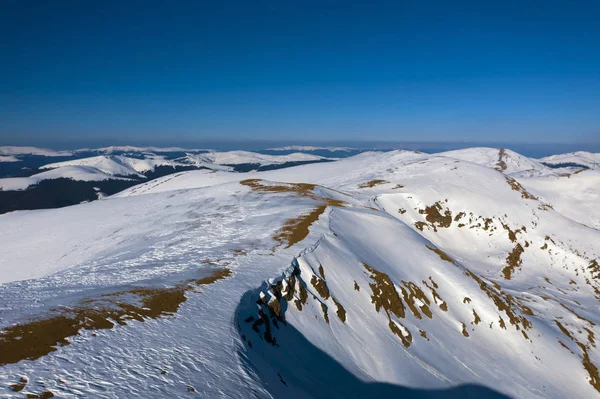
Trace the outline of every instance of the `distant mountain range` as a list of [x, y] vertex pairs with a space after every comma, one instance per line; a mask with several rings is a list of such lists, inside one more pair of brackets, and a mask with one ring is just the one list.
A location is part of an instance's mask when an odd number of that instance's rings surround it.
[[[356, 155], [371, 150], [346, 147], [289, 146], [266, 149], [260, 152], [238, 151], [219, 152], [207, 149], [188, 149], [177, 147], [163, 147], [110, 146], [94, 149], [62, 150], [58, 151], [33, 147], [0, 147], [0, 213], [16, 210], [51, 208], [86, 202], [114, 194], [126, 188], [166, 175], [196, 169], [225, 170], [239, 172], [257, 171], [284, 168], [309, 163], [331, 161]], [[573, 172], [579, 168], [597, 169], [600, 164], [597, 154], [581, 152], [551, 156], [537, 160], [529, 158], [507, 149], [481, 148], [472, 148], [445, 152], [439, 154], [491, 167], [516, 176], [539, 176]]]
[[200, 149], [164, 148], [149, 147], [145, 148], [126, 146], [68, 151], [58, 151], [27, 147], [0, 147], [0, 192], [0, 213], [18, 210], [53, 208], [87, 202], [110, 195], [142, 182], [178, 172], [201, 169], [238, 171], [263, 170], [275, 169], [316, 162], [327, 162], [329, 158], [299, 152], [273, 155], [242, 151], [220, 152]]

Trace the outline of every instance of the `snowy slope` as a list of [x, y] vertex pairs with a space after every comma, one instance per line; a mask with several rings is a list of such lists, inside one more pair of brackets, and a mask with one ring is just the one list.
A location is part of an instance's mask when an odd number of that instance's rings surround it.
[[568, 164], [570, 163], [579, 165], [583, 165], [591, 169], [600, 169], [600, 154], [581, 151], [572, 153], [553, 155], [539, 159], [541, 160], [539, 161], [554, 165], [559, 164]]
[[51, 179], [66, 178], [81, 181], [100, 181], [110, 179], [122, 179], [104, 172], [96, 168], [82, 165], [71, 165], [50, 170], [27, 177], [3, 178], [0, 179], [0, 189], [7, 191], [18, 190], [24, 190], [31, 186], [36, 184], [43, 180]]
[[0, 156], [0, 162], [16, 162], [20, 160], [17, 157], [10, 155], [6, 156]]
[[552, 170], [537, 160], [526, 157], [511, 150], [502, 148], [492, 148], [478, 147], [444, 152], [437, 154], [467, 161], [498, 170], [507, 174], [513, 174], [519, 172], [527, 172], [538, 175], [543, 174], [551, 174]]
[[533, 194], [537, 196], [553, 206], [555, 210], [568, 217], [578, 222], [593, 228], [600, 229], [600, 215], [598, 211], [600, 207], [600, 170], [583, 170], [579, 167], [576, 172], [568, 174], [561, 174], [556, 176], [538, 177], [518, 178], [519, 182], [524, 186]]
[[[445, 156], [398, 151], [386, 153], [365, 153], [333, 163], [320, 163], [264, 172], [190, 171], [160, 178], [101, 201], [56, 210], [20, 212], [0, 216], [0, 299], [0, 327], [7, 330], [0, 343], [0, 395], [14, 395], [10, 385], [26, 379], [22, 393], [52, 392], [59, 397], [178, 397], [195, 394], [205, 397], [462, 397], [587, 398], [600, 396], [600, 378], [596, 367], [600, 362], [595, 339], [599, 331], [600, 231], [579, 223], [573, 215], [563, 214], [558, 200], [525, 179], [516, 180], [492, 168]], [[58, 334], [69, 333], [64, 346], [22, 359], [29, 337], [11, 324], [24, 325], [23, 330], [39, 328], [28, 320], [32, 315], [55, 321], [57, 313], [82, 316], [84, 330], [58, 329]], [[573, 198], [588, 203], [593, 180], [577, 184], [589, 171], [566, 177]], [[116, 326], [102, 324], [102, 303], [128, 312], [132, 319], [123, 321], [115, 309]], [[201, 279], [225, 267], [231, 272], [216, 280]], [[138, 309], [134, 298], [158, 294]], [[589, 217], [600, 217], [600, 209], [588, 208]]]

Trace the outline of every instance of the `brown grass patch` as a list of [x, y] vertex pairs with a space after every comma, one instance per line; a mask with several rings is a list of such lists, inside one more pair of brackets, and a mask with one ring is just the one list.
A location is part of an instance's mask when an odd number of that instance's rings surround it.
[[[404, 346], [409, 347], [412, 342], [412, 334], [407, 328], [403, 327], [407, 335], [405, 336], [399, 326], [401, 324], [391, 318], [393, 315], [399, 318], [405, 318], [405, 307], [393, 283], [387, 274], [379, 271], [363, 262], [365, 269], [371, 273], [370, 277], [374, 283], [369, 285], [372, 291], [372, 302], [375, 306], [377, 313], [383, 308], [388, 318], [388, 325], [391, 331], [401, 339]], [[413, 303], [410, 311], [418, 313]], [[409, 297], [404, 288], [403, 293], [405, 297]]]
[[[201, 279], [184, 282], [172, 288], [138, 288], [102, 296], [100, 299], [82, 301], [80, 305], [70, 310], [52, 310], [50, 315], [6, 328], [0, 332], [0, 366], [18, 362], [22, 360], [35, 360], [70, 343], [69, 338], [78, 334], [80, 330], [92, 330], [111, 329], [116, 324], [124, 325], [131, 320], [143, 321], [149, 319], [173, 315], [186, 299], [184, 292], [200, 285], [210, 284], [227, 277], [232, 273], [229, 269], [220, 269], [210, 276]], [[137, 299], [137, 303], [124, 302], [112, 298], [127, 296]]]
[[476, 325], [478, 325], [481, 320], [481, 319], [474, 309], [473, 308], [473, 313], [474, 319], [473, 323]]
[[422, 282], [432, 293], [433, 298], [435, 303], [438, 304], [439, 307], [442, 311], [447, 312], [448, 308], [447, 304], [440, 296], [435, 289], [440, 288], [430, 276], [429, 278], [433, 286], [430, 286], [426, 280], [422, 280]]
[[524, 251], [523, 247], [518, 243], [508, 255], [506, 259], [507, 265], [502, 271], [506, 280], [510, 280], [515, 269], [522, 265], [522, 261], [521, 256]]
[[466, 337], [469, 337], [469, 334], [466, 328], [466, 325], [464, 323], [460, 323], [462, 324], [462, 335]]
[[[378, 185], [390, 183], [389, 181], [380, 179], [374, 179], [376, 180], [371, 180], [371, 181], [360, 184], [358, 187], [362, 189], [366, 188], [370, 188], [374, 187]], [[399, 187], [394, 187], [397, 188]]]
[[305, 196], [317, 199], [314, 194], [315, 184], [299, 183], [287, 183], [276, 185], [263, 184], [263, 179], [247, 179], [240, 181], [240, 184], [251, 188], [255, 191], [261, 192], [284, 193], [293, 193], [301, 196]]
[[48, 391], [45, 391], [40, 394], [30, 393], [29, 392], [26, 396], [26, 398], [31, 398], [48, 399], [52, 398], [55, 396], [52, 392]]
[[[531, 322], [524, 316], [518, 314], [518, 311], [529, 315], [533, 315], [533, 312], [527, 307], [523, 305], [512, 296], [506, 294], [501, 290], [500, 286], [494, 283], [491, 286], [480, 277], [468, 270], [466, 270], [464, 274], [474, 279], [478, 284], [481, 290], [486, 293], [496, 306], [499, 312], [503, 312], [507, 315], [511, 324], [518, 330], [522, 329], [526, 330], [532, 327]], [[506, 328], [504, 320], [500, 316], [499, 321], [501, 328]]]
[[406, 337], [398, 325], [402, 325], [398, 322], [395, 322], [390, 319], [388, 325], [391, 331], [400, 338], [403, 344], [407, 348], [411, 346], [412, 340], [412, 335], [408, 329], [406, 327], [402, 326], [407, 333]]
[[372, 302], [375, 306], [376, 311], [378, 312], [383, 308], [387, 315], [390, 317], [390, 313], [395, 315], [396, 317], [403, 318], [405, 317], [405, 308], [400, 297], [388, 275], [373, 268], [365, 263], [362, 265], [370, 272], [373, 283], [369, 285], [372, 291]]
[[312, 275], [311, 282], [311, 283], [316, 290], [322, 298], [326, 299], [330, 298], [331, 295], [325, 281], [319, 278], [315, 275]]
[[319, 264], [319, 266], [318, 270], [320, 275], [322, 279], [325, 279], [325, 275], [324, 270], [321, 264]]
[[334, 298], [332, 298], [334, 302], [336, 305], [337, 309], [336, 313], [341, 321], [345, 323], [346, 319], [346, 312], [343, 306]]
[[427, 248], [433, 252], [435, 252], [442, 260], [450, 263], [455, 264], [454, 260], [444, 252], [441, 250], [437, 248], [429, 247], [431, 246], [426, 245]]
[[[588, 373], [590, 378], [588, 382], [600, 393], [600, 376], [599, 371], [596, 365], [591, 362], [588, 352], [588, 348], [582, 343], [575, 339], [565, 326], [562, 325], [559, 321], [555, 320], [556, 324], [562, 333], [575, 343], [581, 349], [582, 353], [581, 359], [583, 367]], [[561, 345], [571, 351], [573, 353], [566, 345]]]
[[600, 279], [600, 265], [596, 259], [592, 260], [592, 262], [591, 260], [587, 269], [589, 270], [591, 275], [593, 279]]
[[591, 362], [587, 349], [583, 344], [578, 343], [583, 352], [582, 363], [584, 367], [588, 373], [590, 377], [589, 383], [600, 393], [600, 375], [598, 369], [595, 364]]
[[508, 232], [508, 237], [510, 241], [514, 243], [515, 242], [517, 241], [517, 237], [516, 235], [517, 233], [521, 233], [521, 229], [512, 230], [509, 226], [503, 223], [502, 224], [503, 228]]
[[328, 205], [322, 205], [317, 207], [308, 214], [302, 215], [297, 218], [286, 221], [283, 227], [274, 234], [273, 239], [281, 245], [287, 243], [286, 249], [308, 237], [310, 227], [325, 211]]
[[315, 193], [315, 189], [318, 187], [324, 189], [335, 191], [337, 191], [326, 187], [313, 184], [303, 183], [288, 183], [268, 184], [264, 184], [262, 179], [247, 179], [240, 182], [240, 184], [251, 188], [255, 191], [265, 193], [289, 193], [299, 197], [305, 197], [322, 202], [330, 206], [343, 206], [347, 205], [344, 201], [338, 200], [332, 198], [320, 196]]
[[321, 204], [315, 208], [309, 213], [287, 220], [282, 227], [274, 234], [273, 239], [280, 245], [287, 244], [286, 248], [290, 247], [298, 242], [303, 240], [309, 233], [309, 228], [325, 211], [328, 206], [342, 207], [347, 204], [343, 201], [322, 196], [315, 194], [315, 188], [320, 187], [325, 189], [332, 190], [327, 188], [313, 184], [299, 183], [288, 183], [266, 184], [260, 179], [248, 179], [240, 182], [240, 184], [247, 186], [258, 192], [269, 193], [290, 193], [296, 196], [309, 198], [319, 202]]
[[499, 149], [498, 158], [498, 160], [496, 164], [496, 169], [502, 172], [506, 170], [507, 169], [507, 165], [504, 160], [505, 155], [506, 157], [506, 152], [504, 148], [500, 148], [502, 149]]
[[325, 320], [328, 325], [329, 323], [328, 311], [327, 306], [323, 303], [321, 303], [321, 308], [323, 313], [324, 319]]
[[26, 386], [29, 380], [25, 377], [21, 377], [17, 383], [10, 385], [10, 388], [15, 392], [19, 392], [23, 390]]
[[572, 309], [565, 305], [561, 302], [559, 302], [561, 306], [572, 314], [579, 319], [588, 323], [592, 326], [595, 326], [595, 323], [592, 321], [580, 315]]
[[423, 231], [425, 226], [427, 226], [428, 225], [424, 222], [420, 221], [416, 222], [415, 221], [414, 225], [418, 230]]
[[[452, 213], [449, 209], [443, 210], [442, 205], [438, 201], [432, 205], [418, 211], [420, 214], [424, 214], [426, 219], [434, 229], [437, 233], [437, 228], [447, 228], [451, 226], [452, 220]], [[441, 212], [443, 211], [443, 215]], [[422, 230], [422, 228], [419, 229]]]
[[[402, 292], [404, 301], [408, 306], [413, 314], [417, 319], [422, 319], [419, 309], [427, 317], [431, 319], [433, 316], [431, 311], [428, 306], [431, 303], [420, 288], [415, 284], [411, 282], [402, 281], [404, 287], [400, 287]], [[418, 307], [415, 303], [415, 298], [421, 301], [424, 304]]]
[[531, 194], [521, 185], [514, 178], [507, 176], [505, 176], [507, 183], [511, 186], [512, 190], [517, 191], [521, 193], [521, 197], [525, 199], [536, 200], [538, 200], [538, 198]]

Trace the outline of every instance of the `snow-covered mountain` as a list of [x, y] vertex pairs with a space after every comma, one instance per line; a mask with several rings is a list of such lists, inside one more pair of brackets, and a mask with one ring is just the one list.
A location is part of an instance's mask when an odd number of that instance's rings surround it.
[[67, 156], [72, 155], [72, 151], [68, 151], [64, 150], [63, 151], [59, 151], [48, 149], [33, 147], [9, 146], [0, 146], [0, 155], [36, 155], [49, 157], [62, 156]]
[[571, 153], [554, 155], [548, 156], [540, 159], [543, 163], [554, 165], [561, 165], [567, 164], [582, 165], [588, 168], [593, 169], [600, 169], [600, 153], [593, 153], [580, 151]]
[[39, 183], [41, 181], [59, 179], [59, 178], [90, 182], [95, 181], [101, 181], [113, 179], [120, 180], [128, 180], [121, 177], [116, 177], [114, 173], [106, 172], [98, 168], [90, 166], [73, 164], [74, 165], [64, 165], [59, 168], [49, 170], [27, 177], [17, 177], [0, 179], [0, 191], [11, 191], [24, 190]]
[[93, 152], [102, 154], [106, 154], [137, 153], [159, 153], [182, 152], [187, 152], [194, 153], [211, 151], [206, 149], [194, 149], [178, 147], [156, 147], [152, 146], [148, 147], [130, 146], [107, 146], [109, 147], [104, 147], [92, 149], [87, 148], [85, 149], [81, 149], [74, 151], [77, 153], [82, 153]]
[[[331, 163], [317, 163], [276, 170], [237, 173], [226, 170], [197, 170], [161, 177], [100, 201], [65, 208], [0, 215], [0, 368], [0, 395], [32, 394], [62, 397], [181, 397], [187, 394], [208, 397], [457, 397], [587, 398], [600, 396], [599, 354], [596, 345], [600, 315], [600, 231], [585, 221], [600, 219], [595, 171], [514, 178], [507, 173], [524, 171], [504, 155], [505, 169], [479, 165], [480, 159], [397, 151], [383, 153], [369, 152]], [[587, 219], [568, 210], [568, 203], [587, 204]]]
[[281, 151], [279, 152], [288, 151], [298, 151], [302, 152], [307, 151], [314, 151], [323, 150], [332, 152], [345, 151], [347, 152], [357, 150], [357, 148], [347, 147], [330, 147], [308, 146], [293, 145], [291, 146], [285, 146], [266, 149], [272, 151]]
[[78, 159], [44, 165], [39, 169], [57, 169], [72, 166], [83, 166], [96, 169], [108, 175], [115, 176], [125, 176], [132, 175], [140, 177], [139, 172], [141, 172], [153, 169], [156, 164], [152, 162], [152, 159], [148, 160], [142, 160], [120, 156], [98, 156], [88, 158]]
[[[56, 153], [52, 159], [39, 149], [24, 148], [20, 149], [12, 147], [7, 152], [18, 153], [22, 155], [0, 156], [0, 214], [13, 211], [54, 208], [92, 201], [121, 191], [142, 182], [184, 171], [202, 169], [242, 172], [260, 170], [284, 168], [301, 164], [330, 161], [322, 156], [300, 153], [271, 155], [242, 151], [219, 152], [210, 150], [187, 150], [176, 147], [165, 148], [120, 146], [95, 149], [83, 149], [68, 153]], [[48, 162], [57, 158], [59, 162]]]
[[497, 170], [507, 174], [523, 173], [527, 173], [535, 175], [544, 175], [551, 174], [552, 170], [537, 160], [527, 157], [505, 148], [495, 148], [478, 147], [444, 152], [438, 154], [471, 162]]
[[165, 166], [174, 167], [187, 165], [187, 163], [176, 160], [165, 159], [167, 157], [148, 153], [142, 158], [138, 158], [116, 155], [104, 155], [55, 163], [44, 165], [39, 169], [52, 169], [61, 168], [67, 166], [77, 165], [95, 168], [107, 174], [115, 176], [128, 176], [132, 175], [140, 177], [143, 177], [142, 173], [154, 170], [159, 166]]
[[[102, 155], [71, 159], [64, 161], [45, 164], [37, 168], [42, 172], [17, 180], [10, 178], [0, 178], [0, 186], [5, 190], [22, 190], [45, 179], [66, 178], [83, 181], [98, 180], [104, 180], [108, 176], [124, 176], [145, 178], [144, 173], [153, 171], [158, 167], [169, 167], [175, 169], [182, 167], [209, 168], [219, 170], [232, 170], [236, 167], [251, 170], [271, 166], [288, 165], [325, 161], [325, 157], [301, 153], [295, 153], [283, 155], [270, 155], [244, 151], [237, 151], [221, 152], [211, 151], [200, 153], [190, 152], [181, 157], [173, 158], [151, 152], [148, 148], [128, 147], [108, 147], [96, 150], [84, 150], [88, 152], [96, 152], [110, 154], [117, 152], [130, 155]], [[152, 148], [164, 152], [178, 152], [179, 148], [164, 148], [160, 149]], [[12, 157], [5, 160], [0, 159], [0, 162], [11, 162], [19, 160]], [[74, 173], [78, 170], [84, 170], [86, 173]], [[52, 173], [44, 172], [50, 169], [54, 169]]]

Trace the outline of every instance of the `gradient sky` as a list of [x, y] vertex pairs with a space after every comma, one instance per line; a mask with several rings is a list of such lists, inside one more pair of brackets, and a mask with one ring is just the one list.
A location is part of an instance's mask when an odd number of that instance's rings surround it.
[[293, 1], [248, 1], [236, 3], [223, 1], [60, 1], [0, 0], [0, 143], [108, 139], [242, 140], [247, 139], [331, 140], [559, 142], [600, 142], [600, 1], [517, 1], [479, 2], [417, 1], [413, 2]]

